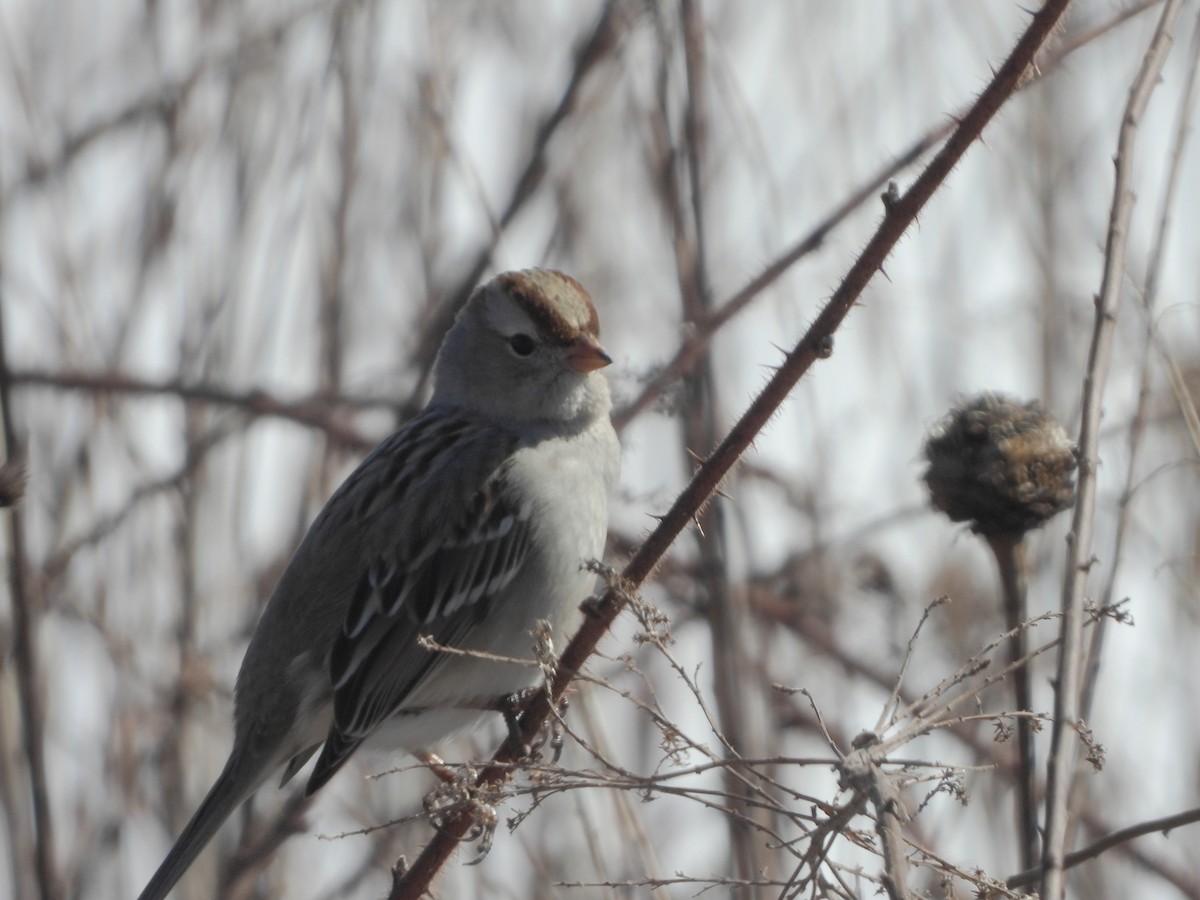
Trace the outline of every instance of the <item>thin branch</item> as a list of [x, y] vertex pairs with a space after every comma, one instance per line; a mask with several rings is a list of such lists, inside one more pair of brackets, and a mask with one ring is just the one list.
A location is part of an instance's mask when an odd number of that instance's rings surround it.
[[79, 551], [104, 541], [133, 516], [145, 502], [167, 492], [179, 489], [205, 461], [209, 452], [219, 446], [226, 438], [243, 433], [243, 429], [227, 424], [218, 424], [206, 433], [195, 435], [188, 443], [185, 459], [177, 469], [167, 475], [134, 488], [122, 506], [114, 512], [102, 517], [83, 532], [64, 542], [41, 563], [41, 577], [49, 583], [60, 577]]
[[[1029, 650], [1028, 629], [1024, 626], [1028, 618], [1027, 587], [1027, 553], [1023, 533], [987, 535], [986, 540], [995, 557], [1001, 581], [1007, 629], [1013, 636], [1009, 644], [1009, 663], [1025, 660]], [[1027, 716], [1017, 716], [1017, 744], [1019, 756], [1019, 773], [1017, 791], [1017, 834], [1022, 868], [1033, 868], [1039, 858], [1039, 844], [1034, 735], [1035, 721]], [[1021, 665], [1013, 673], [1013, 692], [1016, 711], [1032, 712], [1032, 695], [1029, 667]]]
[[905, 852], [902, 825], [908, 818], [899, 789], [893, 777], [883, 771], [879, 761], [871, 751], [878, 746], [878, 739], [873, 733], [856, 739], [855, 749], [840, 766], [844, 785], [853, 787], [870, 799], [874, 812], [875, 828], [884, 862], [883, 886], [890, 900], [906, 900], [910, 895], [907, 886], [908, 859]]
[[[102, 115], [73, 133], [65, 133], [56, 148], [44, 154], [33, 154], [24, 161], [24, 171], [14, 184], [15, 192], [40, 185], [47, 181], [63, 177], [88, 149], [105, 138], [128, 129], [139, 128], [150, 122], [171, 120], [177, 113], [181, 101], [194, 86], [215, 73], [235, 71], [281, 41], [293, 27], [302, 27], [315, 15], [326, 15], [330, 9], [330, 0], [308, 0], [287, 10], [276, 20], [264, 23], [260, 28], [234, 30], [237, 41], [230, 46], [202, 56], [190, 71], [146, 94], [134, 98], [124, 106]], [[346, 0], [334, 0], [333, 6], [349, 5]]]
[[1172, 42], [1171, 31], [1181, 7], [1181, 0], [1167, 0], [1152, 40], [1130, 92], [1122, 119], [1116, 159], [1116, 172], [1101, 288], [1097, 299], [1095, 322], [1084, 380], [1079, 446], [1079, 475], [1062, 601], [1061, 643], [1058, 659], [1053, 730], [1051, 739], [1041, 893], [1044, 900], [1061, 900], [1065, 886], [1063, 870], [1071, 777], [1075, 767], [1075, 747], [1072, 736], [1079, 724], [1084, 592], [1087, 573], [1091, 569], [1100, 419], [1121, 287], [1124, 277], [1127, 239], [1134, 199], [1131, 187], [1134, 147], [1139, 123], [1155, 87]]
[[41, 387], [59, 390], [76, 390], [107, 395], [120, 394], [148, 396], [167, 396], [186, 401], [199, 401], [236, 408], [253, 417], [265, 416], [281, 418], [321, 430], [328, 439], [348, 448], [364, 452], [373, 448], [376, 443], [340, 420], [335, 411], [336, 407], [373, 408], [390, 408], [394, 405], [386, 401], [367, 398], [331, 397], [316, 396], [296, 401], [286, 401], [260, 389], [239, 391], [208, 384], [190, 384], [181, 379], [150, 381], [119, 373], [49, 372], [34, 370], [18, 370], [11, 373], [11, 384], [21, 387]]
[[[816, 224], [809, 232], [795, 242], [741, 288], [695, 323], [674, 356], [645, 384], [636, 398], [613, 415], [614, 426], [620, 431], [658, 400], [667, 389], [692, 370], [704, 356], [715, 334], [802, 259], [822, 247], [831, 233], [853, 213], [876, 198], [883, 187], [900, 172], [914, 164], [954, 131], [955, 124], [970, 112], [965, 110], [921, 135], [893, 159], [885, 163]], [[1019, 84], [1017, 89], [1021, 91], [1044, 78], [1072, 53], [1103, 36], [1129, 19], [1164, 0], [1141, 0], [1102, 24], [1066, 38], [1044, 59], [1039, 61], [1037, 70]]]
[[[1167, 166], [1167, 177], [1160, 203], [1157, 227], [1141, 295], [1141, 305], [1145, 327], [1137, 404], [1130, 422], [1123, 487], [1118, 503], [1111, 559], [1100, 601], [1102, 607], [1112, 603], [1124, 556], [1126, 536], [1131, 522], [1137, 469], [1143, 440], [1149, 420], [1152, 360], [1156, 345], [1163, 355], [1173, 389], [1183, 381], [1167, 352], [1155, 322], [1159, 289], [1174, 207], [1179, 195], [1178, 184], [1192, 123], [1192, 119], [1200, 76], [1200, 16], [1198, 16], [1191, 42], [1189, 72], [1178, 106], [1177, 118]], [[1093, 629], [1086, 656], [1086, 665], [1081, 692], [1080, 717], [1089, 721], [1099, 679], [1102, 654], [1109, 623], [1104, 619]], [[1186, 389], [1175, 394], [1195, 440], [1194, 409]], [[1082, 764], [1078, 767], [1073, 791], [1076, 797], [1082, 788]], [[1069, 828], [1067, 845], [1071, 844]]]
[[[837, 643], [829, 629], [816, 618], [805, 614], [793, 604], [764, 590], [754, 590], [751, 596], [753, 607], [757, 613], [772, 622], [788, 627], [813, 648], [829, 656], [846, 671], [873, 683], [885, 691], [893, 691], [896, 680], [894, 674], [869, 661], [857, 657], [847, 652]], [[1000, 773], [1015, 780], [1019, 777], [1019, 765], [1013, 754], [1006, 751], [1006, 745], [996, 743], [993, 737], [983, 735], [966, 719], [944, 719], [936, 726], [970, 748], [978, 758]], [[1187, 896], [1200, 896], [1200, 886], [1186, 874], [1146, 855], [1135, 845], [1126, 843], [1116, 847], [1122, 856], [1174, 886]], [[1087, 807], [1076, 806], [1081, 823], [1091, 834], [1102, 834], [1111, 831], [1111, 825], [1103, 820], [1100, 814]], [[902, 689], [892, 695], [892, 700], [899, 699], [913, 712], [926, 705], [926, 701], [913, 698]], [[794, 707], [783, 721], [784, 727], [791, 727], [802, 720], [809, 721]], [[984, 718], [994, 722], [997, 714]], [[978, 660], [988, 651], [973, 657]], [[784, 692], [776, 691], [776, 696], [781, 697]], [[889, 708], [895, 704], [889, 700]]]
[[[669, 93], [673, 41], [665, 37], [666, 29], [661, 23], [660, 98], [660, 129], [665, 139], [660, 150], [662, 199], [672, 226], [676, 270], [686, 331], [706, 319], [713, 303], [708, 268], [704, 181], [707, 152], [707, 102], [705, 30], [701, 12], [694, 0], [679, 0], [679, 35], [685, 74], [681, 147], [671, 136]], [[731, 761], [745, 755], [762, 756], [764, 747], [752, 727], [754, 717], [749, 712], [749, 694], [744, 685], [744, 612], [738, 597], [730, 589], [727, 560], [729, 555], [725, 503], [718, 498], [697, 512], [698, 582], [704, 598], [712, 651], [717, 720], [715, 728], [726, 748], [725, 758]], [[742, 783], [734, 769], [728, 768], [722, 772], [733, 815], [726, 817], [735, 877], [747, 880], [768, 870], [770, 861], [757, 831], [771, 826], [769, 815], [752, 807], [753, 787]], [[684, 389], [691, 400], [684, 411], [682, 435], [685, 449], [708, 450], [718, 441], [719, 383], [711, 355], [705, 354], [700, 365], [686, 376]], [[738, 892], [735, 897], [753, 898], [755, 892]], [[684, 172], [674, 162], [682, 158]]]
[[[13, 648], [24, 751], [28, 767], [30, 796], [34, 822], [34, 867], [36, 872], [38, 893], [42, 900], [57, 900], [61, 895], [55, 864], [55, 845], [45, 762], [44, 726], [45, 722], [39, 675], [37, 605], [31, 589], [22, 510], [18, 504], [9, 508], [9, 586], [12, 610], [12, 626], [15, 637]], [[5, 461], [13, 460], [22, 455], [21, 442], [18, 438], [12, 399], [12, 382], [8, 368], [5, 305], [0, 302], [0, 416], [2, 423]]]
[[[1200, 822], [1200, 807], [1126, 828], [1108, 834], [1087, 847], [1066, 855], [1062, 864], [1062, 869], [1070, 869], [1084, 862], [1097, 857], [1106, 851], [1141, 836], [1159, 832], [1165, 835], [1172, 829]], [[1010, 887], [1022, 887], [1037, 883], [1043, 874], [1039, 866], [1010, 877], [1005, 882]]]

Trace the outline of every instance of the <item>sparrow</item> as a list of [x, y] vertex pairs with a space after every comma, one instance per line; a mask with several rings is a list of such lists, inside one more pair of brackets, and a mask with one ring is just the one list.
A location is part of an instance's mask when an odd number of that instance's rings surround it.
[[[541, 669], [532, 663], [535, 625], [544, 620], [556, 646], [562, 646], [581, 620], [579, 606], [594, 587], [595, 575], [585, 567], [602, 556], [607, 530], [607, 499], [618, 478], [620, 449], [610, 418], [611, 397], [602, 369], [612, 361], [599, 342], [599, 318], [588, 293], [576, 280], [557, 271], [537, 268], [500, 274], [475, 290], [442, 341], [429, 405], [371, 452], [328, 500], [291, 559], [257, 623], [236, 679], [233, 746], [221, 773], [139, 899], [164, 899], [229, 816], [280, 769], [283, 786], [316, 754], [306, 791], [316, 792], [363, 746], [419, 753], [478, 722], [541, 681]], [[481, 654], [443, 652], [438, 646]]]

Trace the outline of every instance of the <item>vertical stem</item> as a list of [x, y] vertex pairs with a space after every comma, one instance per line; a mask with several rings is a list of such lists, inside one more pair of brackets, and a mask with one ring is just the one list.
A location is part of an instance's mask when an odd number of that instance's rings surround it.
[[1065, 893], [1063, 862], [1066, 850], [1068, 802], [1076, 755], [1071, 733], [1079, 726], [1084, 586], [1091, 562], [1101, 410], [1125, 266], [1128, 232], [1134, 199], [1130, 187], [1137, 127], [1159, 78], [1171, 41], [1171, 30], [1182, 5], [1181, 0], [1167, 0], [1152, 40], [1130, 92], [1122, 120], [1116, 158], [1116, 172], [1101, 288], [1096, 301], [1095, 324], [1084, 378], [1079, 446], [1080, 460], [1077, 497], [1071, 532], [1068, 537], [1069, 554], [1063, 592], [1061, 633], [1048, 778], [1045, 845], [1043, 849], [1041, 897], [1045, 900], [1059, 900]]
[[[1162, 192], [1156, 232], [1141, 296], [1145, 329], [1137, 404], [1131, 420], [1122, 492], [1118, 501], [1117, 522], [1111, 550], [1112, 561], [1099, 602], [1101, 609], [1112, 605], [1119, 572], [1124, 556], [1125, 540], [1130, 525], [1135, 482], [1143, 439], [1148, 425], [1152, 394], [1151, 373], [1156, 344], [1160, 339], [1155, 320], [1158, 292], [1172, 219], [1172, 210], [1179, 196], [1178, 185], [1192, 123], [1193, 109], [1200, 80], [1200, 16], [1198, 16], [1191, 43], [1188, 80], [1180, 100], [1167, 171], [1167, 180]], [[1089, 720], [1098, 684], [1104, 644], [1111, 619], [1102, 616], [1092, 627], [1082, 678], [1081, 697], [1081, 718]], [[1079, 796], [1084, 786], [1078, 773], [1087, 767], [1080, 762], [1072, 788], [1073, 798]], [[1072, 845], [1072, 828], [1068, 828], [1067, 846]]]
[[895, 785], [877, 764], [871, 764], [868, 793], [875, 811], [875, 827], [884, 861], [883, 886], [890, 900], [909, 900], [907, 846], [904, 840], [902, 825], [906, 818], [902, 816], [903, 806], [900, 794]]
[[[35, 602], [30, 590], [22, 511], [17, 504], [9, 510], [10, 559], [9, 564], [9, 580], [15, 640], [13, 651], [23, 731], [23, 745], [28, 766], [35, 833], [34, 862], [39, 896], [44, 900], [57, 900], [61, 896], [54, 867], [54, 841], [44, 756], [44, 711], [41, 703], [36, 643], [37, 633]], [[11, 461], [20, 451], [14, 421], [7, 356], [4, 304], [0, 302], [0, 415], [3, 419], [3, 437], [5, 458]]]
[[[1033, 869], [1039, 858], [1039, 842], [1036, 787], [1036, 764], [1033, 726], [1028, 714], [1032, 711], [1032, 694], [1028, 665], [1021, 665], [1013, 670], [1013, 687], [1015, 704], [1019, 762], [1016, 811], [1018, 845], [1022, 870]], [[1017, 663], [1028, 656], [1028, 633], [1023, 626], [1028, 619], [1027, 596], [1027, 560], [1026, 545], [1021, 534], [986, 535], [987, 541], [997, 561], [1004, 602], [1006, 629], [1013, 634], [1009, 644], [1009, 663]]]
[[[706, 141], [705, 36], [702, 16], [694, 0], [679, 0], [686, 83], [685, 105], [683, 112], [683, 162], [686, 167], [686, 181], [669, 192], [675, 236], [676, 263], [686, 323], [695, 328], [711, 313], [712, 301], [707, 268], [703, 181]], [[749, 694], [743, 663], [742, 643], [745, 632], [745, 616], [729, 585], [727, 535], [724, 504], [718, 497], [697, 514], [701, 585], [705, 600], [713, 653], [714, 689], [718, 718], [728, 757], [757, 756], [747, 702]], [[752, 883], [766, 865], [760, 833], [754, 824], [759, 813], [747, 804], [747, 784], [727, 772], [724, 779], [733, 814], [726, 817], [736, 878]], [[717, 380], [710, 355], [684, 381], [689, 402], [684, 417], [685, 450], [704, 453], [717, 444]], [[736, 888], [734, 896], [750, 899], [759, 895], [754, 886]]]

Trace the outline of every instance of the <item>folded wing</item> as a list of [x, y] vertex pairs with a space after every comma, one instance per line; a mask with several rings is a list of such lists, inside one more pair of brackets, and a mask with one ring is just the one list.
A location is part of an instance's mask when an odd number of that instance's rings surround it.
[[[406, 699], [450, 657], [418, 647], [418, 638], [425, 633], [442, 645], [457, 646], [467, 640], [487, 612], [490, 601], [513, 581], [527, 561], [530, 542], [529, 511], [512, 501], [506, 477], [514, 442], [503, 432], [473, 433], [479, 426], [464, 422], [465, 431], [422, 428], [419, 418], [377, 452], [387, 464], [374, 467], [382, 489], [364, 490], [350, 482], [339, 492], [356, 512], [351, 516], [367, 537], [356, 587], [329, 659], [334, 696], [334, 721], [306, 790], [311, 794], [329, 779], [362, 742], [405, 705]], [[464, 452], [452, 454], [434, 452], [450, 440]], [[477, 442], [488, 451], [468, 453], [464, 442]], [[443, 486], [435, 494], [430, 485]]]

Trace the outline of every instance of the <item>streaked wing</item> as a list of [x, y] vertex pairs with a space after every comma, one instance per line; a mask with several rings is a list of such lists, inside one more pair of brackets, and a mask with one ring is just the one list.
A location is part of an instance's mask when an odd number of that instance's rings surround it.
[[[330, 671], [334, 692], [334, 722], [308, 786], [309, 794], [326, 781], [364, 739], [373, 733], [446, 657], [417, 647], [418, 635], [428, 634], [443, 645], [458, 645], [483, 616], [491, 599], [518, 575], [527, 558], [530, 538], [529, 511], [512, 502], [507, 493], [505, 460], [513, 447], [507, 434], [492, 430], [486, 443], [490, 465], [471, 465], [481, 455], [464, 446], [422, 462], [425, 441], [415, 440], [392, 447], [389, 469], [405, 490], [390, 492], [391, 501], [358, 499], [372, 515], [365, 526], [373, 536], [395, 516], [394, 541], [372, 542], [330, 658]], [[413, 458], [411, 466], [396, 461], [400, 456]], [[459, 445], [465, 434], [456, 434]]]

